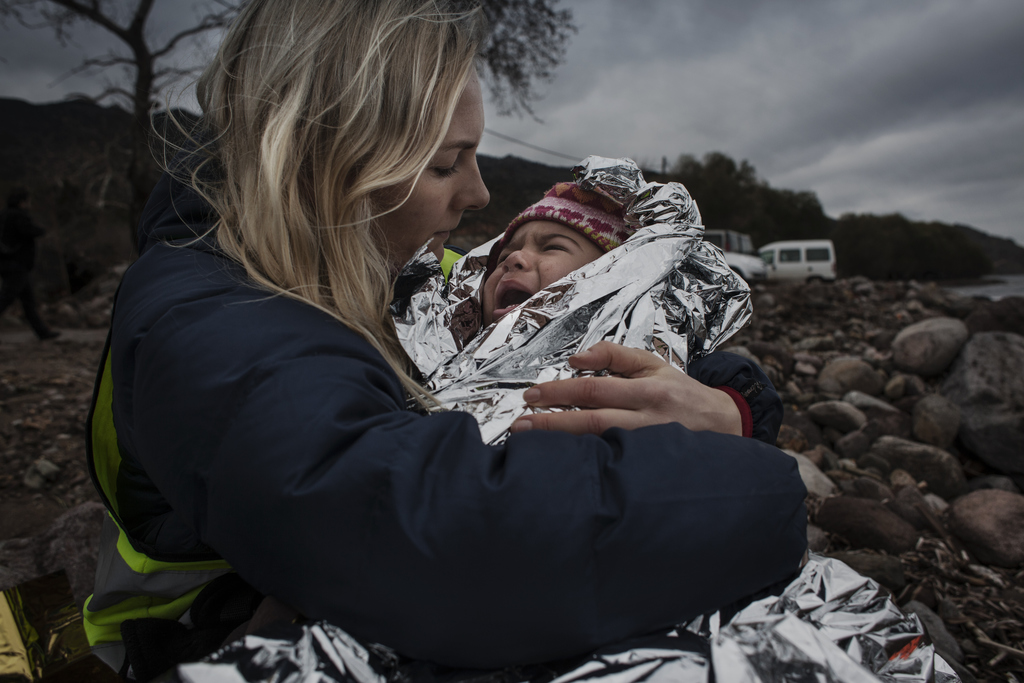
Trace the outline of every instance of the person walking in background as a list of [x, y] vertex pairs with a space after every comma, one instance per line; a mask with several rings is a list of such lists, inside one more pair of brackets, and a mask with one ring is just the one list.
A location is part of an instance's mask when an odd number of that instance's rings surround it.
[[0, 216], [0, 276], [2, 283], [0, 290], [0, 317], [15, 299], [21, 300], [25, 318], [41, 341], [59, 337], [60, 332], [50, 329], [39, 316], [30, 277], [35, 263], [36, 241], [45, 231], [33, 222], [28, 212], [31, 207], [31, 198], [28, 190], [22, 187], [15, 187], [8, 193], [7, 208]]

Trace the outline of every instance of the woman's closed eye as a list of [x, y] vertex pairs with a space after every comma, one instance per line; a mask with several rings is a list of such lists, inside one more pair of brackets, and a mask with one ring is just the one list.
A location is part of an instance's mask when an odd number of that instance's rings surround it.
[[452, 176], [456, 172], [457, 168], [457, 164], [453, 164], [448, 167], [433, 167], [431, 170], [439, 177], [444, 178]]

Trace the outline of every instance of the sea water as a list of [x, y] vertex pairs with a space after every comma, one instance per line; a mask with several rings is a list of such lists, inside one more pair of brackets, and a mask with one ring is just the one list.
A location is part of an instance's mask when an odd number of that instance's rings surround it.
[[989, 276], [986, 283], [966, 286], [948, 287], [949, 290], [965, 296], [995, 300], [1013, 296], [1024, 296], [1024, 274], [1015, 274], [1011, 275], [1001, 275]]

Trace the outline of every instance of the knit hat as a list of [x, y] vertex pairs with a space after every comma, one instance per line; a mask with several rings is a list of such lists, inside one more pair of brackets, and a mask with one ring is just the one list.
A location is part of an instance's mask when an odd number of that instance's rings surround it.
[[636, 227], [627, 225], [624, 219], [624, 208], [605, 196], [581, 188], [574, 182], [560, 182], [550, 189], [541, 200], [527, 208], [512, 220], [501, 239], [492, 248], [489, 255], [487, 271], [488, 276], [496, 268], [498, 256], [511, 239], [515, 231], [524, 224], [533, 221], [553, 221], [571, 228], [584, 236], [605, 252], [617, 247], [636, 231]]

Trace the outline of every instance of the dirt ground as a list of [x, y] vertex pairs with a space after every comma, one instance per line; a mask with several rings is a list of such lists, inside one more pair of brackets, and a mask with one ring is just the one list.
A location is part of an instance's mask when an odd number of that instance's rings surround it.
[[[86, 501], [99, 500], [89, 478], [85, 457], [85, 421], [90, 403], [95, 372], [106, 335], [106, 330], [63, 330], [60, 339], [40, 343], [30, 331], [5, 325], [0, 330], [0, 541], [31, 536], [44, 531], [65, 510]], [[26, 479], [26, 474], [40, 458], [51, 463], [58, 469], [43, 467], [49, 476]]]

